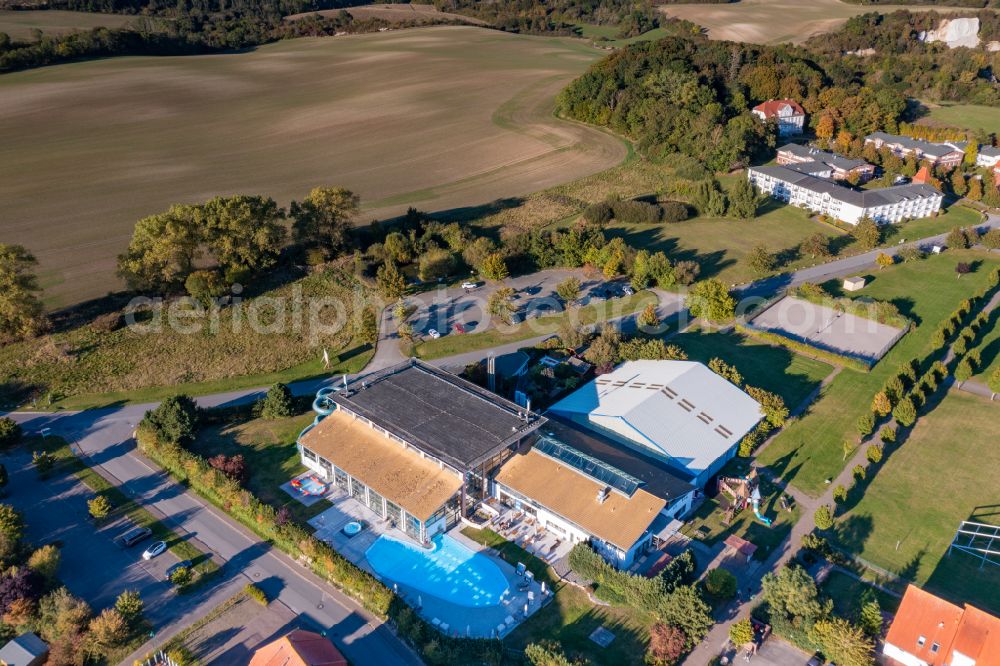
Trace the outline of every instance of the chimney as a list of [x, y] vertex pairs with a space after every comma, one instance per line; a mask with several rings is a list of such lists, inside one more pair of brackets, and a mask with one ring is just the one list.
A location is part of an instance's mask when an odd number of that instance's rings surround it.
[[598, 491], [596, 500], [599, 504], [603, 505], [609, 496], [610, 492], [610, 487], [606, 487]]

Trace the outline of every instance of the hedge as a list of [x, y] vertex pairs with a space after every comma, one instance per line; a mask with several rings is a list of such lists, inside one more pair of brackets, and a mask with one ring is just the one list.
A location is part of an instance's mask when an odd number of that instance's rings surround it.
[[753, 336], [767, 342], [785, 347], [789, 349], [818, 359], [847, 367], [865, 373], [870, 371], [871, 365], [861, 359], [818, 348], [772, 331], [766, 331], [747, 325], [737, 323], [735, 327], [739, 332]]
[[136, 437], [140, 451], [170, 473], [174, 478], [223, 510], [253, 532], [297, 560], [304, 560], [315, 574], [346, 593], [379, 618], [392, 621], [400, 635], [416, 647], [426, 662], [435, 666], [470, 661], [499, 665], [503, 660], [502, 646], [498, 640], [446, 637], [428, 624], [377, 578], [355, 565], [294, 521], [279, 522], [275, 509], [208, 464], [205, 459], [173, 443], [160, 442], [150, 429], [140, 426]]

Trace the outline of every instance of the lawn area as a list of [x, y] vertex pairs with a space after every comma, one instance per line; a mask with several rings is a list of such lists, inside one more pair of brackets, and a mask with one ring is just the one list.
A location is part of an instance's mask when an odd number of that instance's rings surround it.
[[671, 35], [665, 28], [656, 28], [636, 36], [625, 38], [618, 38], [619, 27], [612, 25], [600, 25], [584, 23], [572, 23], [581, 30], [581, 37], [593, 40], [600, 46], [612, 46], [616, 48], [643, 41], [658, 40]]
[[[842, 442], [848, 440], [857, 441], [856, 420], [869, 409], [873, 396], [901, 364], [913, 358], [925, 358], [932, 335], [939, 323], [950, 315], [962, 300], [982, 290], [987, 283], [990, 270], [1000, 262], [984, 253], [973, 251], [950, 251], [921, 261], [902, 264], [869, 275], [869, 284], [855, 296], [892, 301], [917, 327], [905, 336], [868, 374], [846, 368], [824, 388], [820, 397], [802, 417], [791, 422], [759, 456], [758, 461], [809, 495], [818, 497], [826, 489], [825, 481], [836, 476], [844, 466]], [[954, 265], [961, 260], [974, 264], [977, 271], [961, 279], [955, 279]]]
[[120, 514], [127, 516], [135, 526], [148, 527], [152, 532], [150, 539], [154, 541], [162, 540], [168, 544], [169, 550], [182, 560], [190, 560], [193, 565], [192, 569], [197, 577], [186, 589], [190, 590], [202, 581], [207, 582], [220, 568], [211, 558], [209, 554], [203, 553], [157, 519], [146, 509], [123, 492], [119, 487], [112, 484], [74, 454], [67, 442], [60, 437], [28, 437], [22, 445], [31, 451], [44, 451], [52, 455], [56, 463], [50, 474], [58, 473], [64, 471], [74, 475], [97, 495], [105, 495], [114, 508], [112, 516]]
[[863, 596], [869, 593], [875, 595], [883, 611], [895, 612], [899, 605], [901, 599], [876, 588], [854, 577], [840, 571], [834, 570], [829, 574], [820, 587], [821, 592], [833, 600], [835, 613], [840, 616], [851, 619], [857, 617]]
[[984, 399], [953, 391], [931, 412], [920, 419], [908, 439], [888, 457], [855, 506], [837, 521], [835, 540], [846, 549], [956, 603], [966, 601], [994, 613], [1000, 613], [1000, 567], [987, 565], [981, 570], [977, 559], [957, 551], [947, 556], [947, 548], [961, 519], [999, 524], [997, 471], [1000, 467], [1000, 416], [997, 406]]
[[[782, 509], [779, 499], [781, 495], [779, 488], [763, 479], [759, 485], [762, 496], [761, 511], [764, 516], [774, 521], [769, 528], [756, 518], [751, 508], [740, 511], [729, 525], [723, 523], [725, 512], [722, 504], [727, 498], [723, 495], [707, 499], [690, 518], [681, 530], [683, 534], [711, 546], [734, 534], [749, 541], [758, 547], [756, 558], [762, 562], [777, 548], [790, 532], [800, 515], [798, 507], [793, 503], [790, 511]], [[745, 459], [733, 459], [722, 472], [722, 476], [738, 476], [746, 473], [748, 465]]]
[[904, 239], [909, 240], [924, 238], [948, 232], [955, 227], [966, 227], [980, 224], [983, 216], [977, 211], [964, 205], [951, 205], [943, 215], [908, 221], [901, 224], [890, 226], [885, 235], [885, 245], [893, 245]]
[[564, 322], [569, 320], [577, 327], [626, 316], [642, 310], [646, 305], [657, 302], [655, 295], [647, 290], [631, 296], [611, 299], [577, 308], [571, 308], [562, 313], [533, 319], [514, 326], [495, 326], [481, 333], [458, 334], [451, 333], [436, 339], [427, 339], [415, 344], [414, 352], [420, 358], [429, 360], [497, 346], [557, 333]]
[[938, 124], [958, 127], [973, 130], [982, 129], [989, 133], [1000, 133], [1000, 111], [996, 107], [973, 105], [954, 104], [956, 105], [936, 105], [930, 108], [930, 114], [922, 120], [928, 124]]
[[[588, 663], [601, 663], [638, 666], [642, 664], [648, 638], [648, 627], [653, 620], [631, 609], [593, 604], [584, 590], [560, 579], [548, 565], [489, 529], [479, 530], [467, 528], [461, 531], [466, 536], [498, 551], [504, 559], [512, 563], [523, 562], [535, 575], [536, 579], [545, 581], [555, 592], [554, 600], [521, 625], [504, 640], [507, 647], [521, 651], [528, 644], [542, 640], [557, 640], [570, 658], [581, 657]], [[616, 638], [608, 648], [602, 648], [588, 639], [590, 634], [600, 624], [615, 634]]]
[[978, 349], [981, 355], [983, 364], [976, 377], [977, 380], [986, 383], [1000, 364], [1000, 307], [993, 312], [985, 329], [986, 333], [983, 336]]
[[792, 409], [808, 397], [834, 369], [827, 363], [796, 354], [782, 347], [772, 346], [736, 331], [722, 332], [708, 331], [693, 327], [671, 338], [669, 343], [678, 344], [686, 351], [690, 359], [706, 363], [713, 357], [717, 357], [737, 367], [747, 384], [777, 393], [784, 399], [787, 406]]
[[306, 521], [329, 507], [330, 503], [324, 499], [308, 508], [280, 489], [281, 485], [307, 469], [301, 465], [295, 442], [300, 432], [313, 421], [315, 414], [311, 413], [297, 416], [270, 420], [261, 418], [251, 419], [238, 419], [231, 423], [210, 425], [202, 428], [194, 441], [188, 448], [193, 452], [206, 458], [221, 454], [229, 456], [242, 454], [246, 460], [250, 478], [245, 486], [261, 500], [276, 508], [287, 506], [296, 520], [304, 525]]
[[[0, 31], [8, 34], [13, 40], [34, 41], [33, 30], [38, 29], [48, 36], [67, 33], [78, 30], [90, 30], [98, 27], [119, 28], [137, 22], [135, 17], [124, 14], [114, 14], [57, 10], [0, 10]], [[155, 28], [159, 22], [146, 17], [146, 25]]]

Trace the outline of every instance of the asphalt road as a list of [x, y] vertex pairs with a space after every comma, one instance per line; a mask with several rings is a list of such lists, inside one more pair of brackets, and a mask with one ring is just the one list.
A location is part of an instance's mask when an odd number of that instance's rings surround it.
[[[95, 567], [69, 567], [62, 572], [70, 586], [95, 605], [137, 580], [141, 588], [150, 592], [156, 608], [154, 618], [161, 642], [197, 617], [203, 615], [249, 580], [260, 586], [267, 594], [316, 626], [324, 628], [353, 664], [421, 664], [418, 658], [382, 624], [341, 593], [202, 502], [136, 453], [132, 432], [150, 404], [69, 414], [13, 414], [30, 432], [45, 427], [75, 443], [90, 463], [118, 480], [123, 490], [166, 519], [166, 523], [185, 538], [196, 539], [210, 549], [223, 564], [220, 582], [201, 595], [179, 596], [163, 593], [146, 577], [155, 579], [161, 563], [145, 568], [145, 574], [135, 571], [131, 551], [115, 554], [112, 567], [98, 558]], [[98, 547], [105, 536], [98, 532], [81, 543]], [[111, 581], [89, 583], [96, 570]], [[70, 532], [67, 536], [77, 538], [78, 532]], [[45, 510], [41, 505], [32, 515]], [[56, 522], [66, 520], [64, 512]]]

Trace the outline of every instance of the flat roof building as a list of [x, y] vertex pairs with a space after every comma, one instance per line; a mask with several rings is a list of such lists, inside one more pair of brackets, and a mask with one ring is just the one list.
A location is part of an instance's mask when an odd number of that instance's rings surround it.
[[743, 391], [702, 364], [689, 361], [643, 361], [625, 362], [611, 373], [600, 376], [550, 408], [550, 413], [610, 437], [642, 453], [663, 461], [693, 485], [701, 487], [734, 455], [742, 438], [752, 430], [762, 418], [761, 405]]

